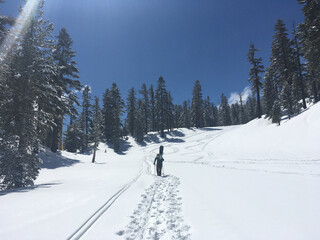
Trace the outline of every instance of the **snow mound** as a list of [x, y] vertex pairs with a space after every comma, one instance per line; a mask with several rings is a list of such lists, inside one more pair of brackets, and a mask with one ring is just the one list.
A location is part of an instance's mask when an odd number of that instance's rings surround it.
[[271, 123], [270, 120], [263, 118], [254, 120], [233, 130], [228, 132], [215, 141], [212, 141], [207, 147], [214, 153], [215, 159], [252, 159], [297, 160], [320, 160], [319, 136], [320, 130], [320, 103], [318, 103], [308, 109], [304, 112], [289, 120], [283, 121], [280, 126]]

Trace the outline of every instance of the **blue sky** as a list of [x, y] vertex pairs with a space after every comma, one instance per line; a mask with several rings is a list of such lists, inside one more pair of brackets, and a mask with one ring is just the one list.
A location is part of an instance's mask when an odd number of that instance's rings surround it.
[[[243, 91], [249, 84], [248, 79], [249, 66], [246, 56], [250, 43], [253, 42], [257, 48], [261, 49], [260, 55], [267, 66], [269, 58], [274, 26], [278, 18], [282, 18], [291, 32], [293, 22], [298, 23], [303, 21], [303, 16], [300, 5], [294, 0], [230, 0], [226, 1], [206, 0], [46, 0], [46, 4], [44, 9], [45, 17], [55, 24], [55, 36], [61, 28], [65, 27], [74, 41], [74, 49], [77, 53], [77, 59], [82, 84], [91, 85], [93, 94], [101, 97], [106, 88], [111, 87], [112, 82], [116, 82], [125, 99], [129, 88], [134, 87], [139, 90], [143, 83], [156, 85], [158, 77], [162, 75], [167, 85], [167, 89], [172, 93], [175, 103], [180, 104], [184, 100], [192, 98], [192, 89], [195, 81], [199, 79], [203, 89], [203, 95], [211, 98], [215, 104], [219, 103], [221, 92], [230, 97], [232, 93]], [[1, 13], [17, 16], [19, 7], [24, 0], [7, 0], [1, 7]]]

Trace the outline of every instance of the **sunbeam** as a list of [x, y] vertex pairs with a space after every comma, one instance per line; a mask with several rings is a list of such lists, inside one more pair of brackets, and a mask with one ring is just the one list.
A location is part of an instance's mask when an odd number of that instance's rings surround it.
[[24, 34], [24, 30], [28, 28], [31, 22], [32, 17], [35, 13], [41, 1], [42, 0], [27, 0], [25, 3], [24, 7], [20, 10], [20, 14], [16, 20], [15, 24], [14, 25], [10, 30], [6, 38], [0, 47], [0, 62], [7, 60], [8, 54], [20, 36]]

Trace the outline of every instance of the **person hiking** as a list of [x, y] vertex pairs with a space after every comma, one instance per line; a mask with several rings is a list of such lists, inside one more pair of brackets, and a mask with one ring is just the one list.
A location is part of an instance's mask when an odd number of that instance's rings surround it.
[[157, 162], [156, 168], [158, 177], [159, 176], [161, 176], [162, 166], [164, 160], [161, 154], [157, 154], [157, 155], [154, 161], [154, 166], [156, 162]]
[[157, 161], [157, 175], [160, 176], [161, 176], [162, 169], [162, 165], [164, 160], [162, 156], [163, 154], [164, 147], [162, 146], [160, 146], [159, 151], [159, 155], [158, 153], [154, 161], [154, 166]]

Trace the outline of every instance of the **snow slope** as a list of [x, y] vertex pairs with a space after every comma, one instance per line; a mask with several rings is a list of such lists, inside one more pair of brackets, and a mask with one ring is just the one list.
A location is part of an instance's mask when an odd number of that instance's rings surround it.
[[[102, 143], [97, 155], [97, 164], [92, 164], [90, 155], [73, 154], [65, 152], [60, 156], [47, 152], [42, 154], [44, 165], [34, 187], [10, 191], [0, 192], [0, 239], [201, 239], [218, 239], [265, 240], [269, 239], [314, 240], [319, 239], [320, 231], [318, 222], [320, 218], [320, 150], [319, 146], [320, 121], [320, 104], [316, 104], [301, 114], [277, 126], [264, 119], [254, 120], [245, 125], [239, 126], [209, 128], [198, 130], [179, 129], [167, 135], [166, 139], [159, 138], [157, 134], [149, 134], [145, 145], [138, 145], [131, 139], [123, 145], [123, 154], [116, 154]], [[164, 169], [165, 177], [155, 177], [152, 162], [160, 145], [164, 145]]]

